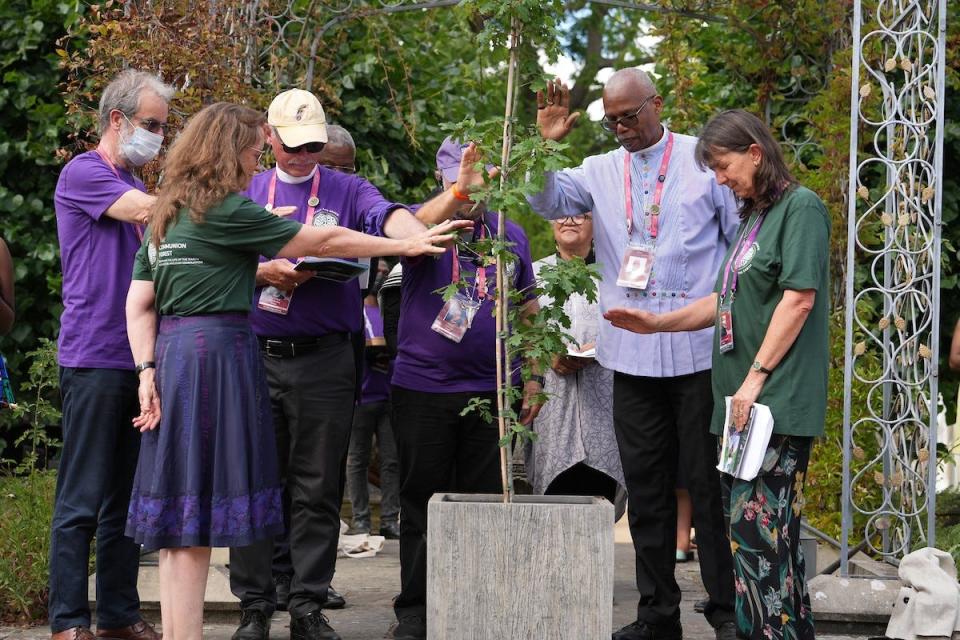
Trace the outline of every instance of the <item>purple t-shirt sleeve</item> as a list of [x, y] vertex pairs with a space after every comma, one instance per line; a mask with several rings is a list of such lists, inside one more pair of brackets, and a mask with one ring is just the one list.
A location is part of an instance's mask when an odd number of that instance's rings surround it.
[[534, 291], [535, 277], [534, 270], [532, 264], [531, 253], [528, 239], [524, 233], [521, 231], [514, 235], [513, 241], [517, 244], [514, 248], [515, 252], [518, 257], [517, 264], [516, 288], [523, 293], [523, 299], [524, 303], [537, 298]]
[[390, 214], [396, 209], [403, 208], [402, 204], [392, 202], [384, 198], [380, 191], [373, 185], [364, 179], [360, 179], [361, 183], [358, 188], [355, 204], [356, 210], [360, 215], [362, 220], [363, 232], [370, 235], [383, 236], [383, 227]]
[[137, 188], [142, 185], [137, 181], [133, 185], [125, 181], [94, 153], [90, 153], [78, 157], [64, 169], [59, 180], [55, 197], [62, 201], [69, 200], [74, 208], [97, 220], [122, 196], [129, 191]]

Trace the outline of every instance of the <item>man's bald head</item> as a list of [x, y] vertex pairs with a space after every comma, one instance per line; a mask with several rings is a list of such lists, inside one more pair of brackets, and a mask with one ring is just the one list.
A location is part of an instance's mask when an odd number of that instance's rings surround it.
[[616, 71], [608, 80], [604, 87], [603, 94], [605, 98], [610, 95], [632, 94], [631, 97], [642, 99], [649, 95], [657, 94], [656, 87], [647, 73], [638, 68], [629, 68]]
[[604, 108], [605, 128], [616, 135], [619, 142], [628, 152], [635, 152], [653, 145], [661, 138], [663, 131], [659, 118], [663, 102], [648, 74], [637, 68], [629, 68], [616, 71], [605, 85], [602, 98]]

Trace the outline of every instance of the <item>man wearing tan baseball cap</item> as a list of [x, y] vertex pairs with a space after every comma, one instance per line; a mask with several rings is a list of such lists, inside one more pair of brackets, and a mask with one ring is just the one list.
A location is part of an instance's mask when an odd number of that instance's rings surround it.
[[[358, 360], [351, 335], [363, 335], [361, 289], [356, 279], [344, 282], [313, 278], [310, 271], [296, 271], [294, 261], [260, 258], [250, 323], [259, 340], [269, 387], [282, 481], [285, 485], [292, 564], [288, 604], [291, 640], [340, 640], [321, 610], [332, 607], [330, 585], [334, 574], [339, 532], [340, 470], [348, 448], [353, 419]], [[276, 166], [255, 176], [244, 194], [270, 211], [313, 226], [337, 225], [372, 234], [400, 239], [423, 231], [426, 227], [402, 205], [389, 201], [366, 179], [318, 165], [327, 138], [326, 118], [320, 101], [309, 91], [290, 89], [277, 95], [268, 109], [269, 136]], [[240, 600], [243, 615], [233, 640], [268, 640], [270, 616], [285, 603], [278, 601], [272, 566], [274, 540], [231, 550], [231, 590]], [[447, 218], [460, 202], [446, 193], [425, 207], [431, 218]]]

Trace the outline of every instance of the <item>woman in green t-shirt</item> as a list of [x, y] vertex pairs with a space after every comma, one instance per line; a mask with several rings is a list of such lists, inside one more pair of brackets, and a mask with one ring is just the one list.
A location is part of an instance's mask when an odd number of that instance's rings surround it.
[[731, 433], [741, 433], [749, 421], [754, 403], [769, 406], [775, 424], [759, 474], [749, 481], [721, 472], [724, 508], [729, 524], [736, 593], [736, 614], [739, 637], [761, 640], [776, 638], [814, 639], [814, 624], [804, 577], [804, 562], [799, 544], [804, 479], [813, 437], [822, 435], [826, 405], [828, 354], [828, 261], [830, 220], [824, 204], [813, 192], [797, 184], [787, 168], [780, 147], [763, 122], [741, 109], [718, 113], [703, 129], [696, 150], [698, 164], [714, 170], [718, 184], [729, 186], [739, 198], [741, 222], [738, 237], [725, 258], [713, 294], [677, 311], [663, 314], [627, 309], [610, 309], [604, 316], [615, 326], [640, 333], [695, 330], [715, 326], [712, 372], [714, 407], [711, 431], [719, 436], [727, 426]]
[[201, 640], [204, 596], [211, 546], [245, 546], [282, 531], [281, 493], [269, 395], [257, 341], [248, 320], [259, 256], [299, 257], [304, 255], [350, 257], [439, 254], [462, 223], [443, 224], [404, 241], [370, 236], [337, 226], [309, 227], [273, 214], [241, 195], [259, 165], [265, 142], [265, 119], [259, 112], [237, 105], [218, 102], [195, 115], [170, 149], [149, 230], [137, 257], [127, 301], [127, 329], [139, 376], [140, 414], [132, 422], [143, 434], [125, 533], [148, 549], [160, 549], [161, 610], [164, 636], [174, 640]]

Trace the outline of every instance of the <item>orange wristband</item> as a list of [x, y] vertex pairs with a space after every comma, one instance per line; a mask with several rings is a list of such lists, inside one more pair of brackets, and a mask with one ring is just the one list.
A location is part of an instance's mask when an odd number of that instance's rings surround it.
[[454, 184], [451, 190], [453, 195], [455, 199], [463, 201], [472, 201], [469, 195], [461, 193], [457, 188], [456, 184]]

